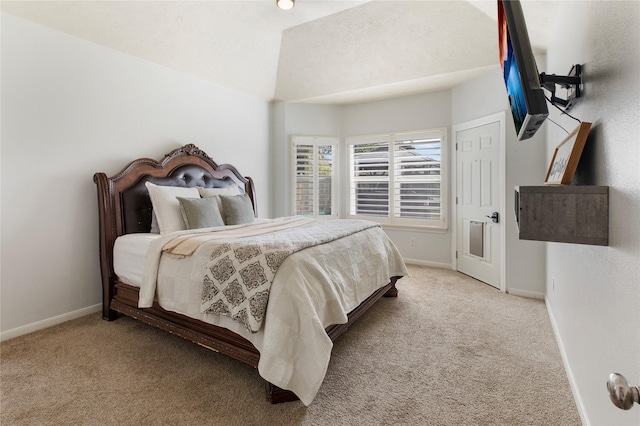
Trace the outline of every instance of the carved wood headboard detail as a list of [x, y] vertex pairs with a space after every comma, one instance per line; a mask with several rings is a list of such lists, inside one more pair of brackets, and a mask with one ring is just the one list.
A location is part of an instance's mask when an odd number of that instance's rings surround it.
[[[234, 166], [227, 164], [219, 165], [203, 151], [193, 144], [187, 144], [167, 154], [159, 161], [147, 158], [143, 158], [132, 161], [121, 171], [112, 177], [100, 172], [95, 174], [93, 178], [98, 190], [101, 273], [105, 290], [103, 297], [110, 301], [112, 296], [113, 286], [117, 280], [113, 267], [113, 248], [116, 238], [124, 234], [133, 233], [150, 232], [152, 211], [151, 201], [145, 183], [148, 181], [158, 185], [192, 187], [199, 186], [211, 188], [237, 184], [252, 200], [254, 211], [257, 217], [257, 204], [252, 178], [242, 176]], [[108, 281], [110, 285], [104, 285]]]

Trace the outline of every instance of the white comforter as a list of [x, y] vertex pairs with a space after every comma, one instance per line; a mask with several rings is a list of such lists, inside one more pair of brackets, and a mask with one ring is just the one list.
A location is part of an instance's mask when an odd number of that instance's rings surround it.
[[[293, 391], [306, 406], [311, 403], [323, 381], [329, 361], [333, 344], [324, 329], [330, 325], [346, 323], [348, 314], [377, 289], [387, 284], [391, 276], [407, 276], [406, 267], [398, 251], [381, 228], [375, 227], [329, 243], [305, 249], [289, 256], [279, 268], [272, 285], [263, 328], [257, 333], [249, 333], [242, 324], [229, 318], [200, 312], [203, 272], [211, 251], [209, 243], [203, 245], [191, 256], [181, 259], [161, 255], [162, 247], [175, 236], [193, 231], [182, 231], [158, 238], [151, 243], [140, 291], [139, 308], [150, 307], [155, 298], [163, 308], [213, 324], [225, 327], [249, 340], [260, 353], [258, 371], [265, 380], [281, 388]], [[210, 228], [215, 232], [230, 232], [224, 228]], [[254, 225], [242, 225], [248, 228]]]

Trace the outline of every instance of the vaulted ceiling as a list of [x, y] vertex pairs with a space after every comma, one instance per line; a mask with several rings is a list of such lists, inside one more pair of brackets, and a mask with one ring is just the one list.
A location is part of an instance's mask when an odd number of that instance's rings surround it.
[[[192, 1], [2, 1], [0, 10], [37, 23], [265, 100], [329, 103], [350, 103], [431, 91], [452, 87], [467, 79], [498, 65], [496, 9], [496, 0], [447, 0], [379, 1], [297, 0], [295, 8], [288, 11], [277, 9], [274, 0]], [[557, 1], [524, 1], [523, 8], [535, 54], [544, 54]]]

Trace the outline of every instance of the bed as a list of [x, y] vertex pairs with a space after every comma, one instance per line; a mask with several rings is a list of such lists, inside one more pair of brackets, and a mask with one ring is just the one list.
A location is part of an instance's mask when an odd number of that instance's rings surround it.
[[[99, 245], [103, 301], [102, 318], [109, 321], [115, 320], [121, 313], [211, 349], [256, 368], [266, 382], [268, 400], [273, 403], [300, 400], [307, 406], [311, 403], [324, 377], [333, 341], [382, 297], [397, 297], [396, 281], [406, 274], [406, 268], [397, 250], [378, 226], [345, 233], [341, 238], [311, 247], [303, 246], [280, 262], [274, 274], [260, 329], [255, 330], [231, 315], [206, 313], [197, 307], [197, 293], [202, 294], [202, 283], [186, 277], [214, 256], [207, 253], [208, 241], [187, 256], [172, 256], [163, 250], [179, 236], [194, 233], [200, 234], [201, 230], [168, 232], [161, 235], [150, 232], [157, 223], [150, 194], [155, 187], [223, 191], [238, 187], [243, 200], [249, 199], [253, 217], [258, 218], [254, 184], [252, 178], [241, 175], [235, 167], [227, 164], [219, 165], [195, 145], [189, 144], [169, 152], [161, 161], [143, 157], [132, 161], [120, 172], [110, 178], [104, 173], [96, 173], [93, 178], [97, 186], [99, 213]], [[252, 227], [288, 226], [306, 228], [304, 219], [294, 217], [269, 220], [256, 219], [252, 224], [207, 228], [213, 233], [241, 232]], [[317, 296], [317, 290], [290, 290], [314, 285], [337, 289], [337, 296]], [[322, 304], [327, 307], [308, 314], [306, 304]], [[309, 325], [291, 326], [302, 318], [310, 317]], [[316, 283], [326, 276], [332, 283]], [[294, 361], [281, 362], [289, 356], [297, 356]], [[279, 354], [283, 347], [294, 355]], [[310, 350], [326, 355], [316, 357]], [[374, 255], [380, 259], [371, 262]], [[292, 314], [283, 311], [298, 310]]]

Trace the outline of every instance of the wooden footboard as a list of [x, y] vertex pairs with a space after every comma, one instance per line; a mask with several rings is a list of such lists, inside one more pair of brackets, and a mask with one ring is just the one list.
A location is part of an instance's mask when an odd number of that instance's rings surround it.
[[213, 325], [173, 312], [164, 310], [156, 303], [150, 308], [141, 309], [137, 307], [138, 301], [138, 288], [119, 282], [116, 286], [116, 294], [110, 306], [111, 310], [134, 318], [168, 332], [235, 359], [256, 368], [258, 367], [259, 353], [252, 343], [239, 335], [224, 328]]
[[[153, 307], [141, 309], [137, 307], [139, 288], [122, 283], [116, 283], [114, 297], [110, 304], [110, 313], [106, 319], [112, 320], [116, 318], [118, 313], [128, 316], [210, 349], [257, 368], [260, 355], [252, 343], [241, 336], [227, 329], [210, 324], [173, 312], [165, 310], [155, 303]], [[343, 333], [382, 297], [397, 297], [396, 281], [401, 277], [392, 277], [389, 283], [375, 292], [348, 314], [348, 323], [330, 325], [326, 330], [329, 337], [334, 341]], [[281, 389], [267, 382], [267, 399], [274, 404], [298, 400], [297, 396], [292, 391]]]

